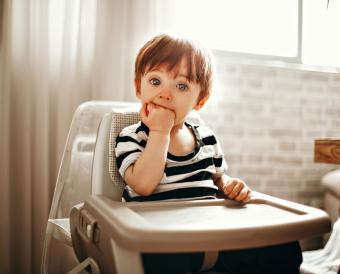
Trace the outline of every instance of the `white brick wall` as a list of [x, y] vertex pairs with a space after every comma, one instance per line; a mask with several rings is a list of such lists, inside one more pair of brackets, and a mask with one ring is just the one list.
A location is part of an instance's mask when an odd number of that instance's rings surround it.
[[291, 69], [274, 66], [250, 64], [239, 64], [232, 62], [217, 60], [217, 68], [218, 82], [208, 103], [202, 110], [201, 114], [206, 123], [216, 132], [222, 144], [230, 170], [230, 175], [245, 179], [252, 188], [258, 191], [321, 208], [323, 207], [323, 192], [319, 179], [328, 171], [340, 167], [335, 165], [313, 163], [314, 138], [323, 137], [335, 137], [340, 138], [340, 74], [325, 72], [315, 72], [304, 69]]

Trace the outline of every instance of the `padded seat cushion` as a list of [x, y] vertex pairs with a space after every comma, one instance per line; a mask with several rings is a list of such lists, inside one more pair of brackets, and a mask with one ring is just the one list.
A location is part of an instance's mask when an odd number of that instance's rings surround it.
[[124, 188], [125, 184], [121, 176], [118, 171], [118, 169], [116, 166], [116, 158], [115, 154], [116, 138], [122, 130], [124, 128], [130, 125], [137, 123], [140, 119], [139, 112], [128, 109], [123, 109], [121, 110], [116, 110], [112, 112], [112, 119], [110, 131], [109, 144], [109, 171], [110, 177], [113, 183], [118, 185], [118, 186]]

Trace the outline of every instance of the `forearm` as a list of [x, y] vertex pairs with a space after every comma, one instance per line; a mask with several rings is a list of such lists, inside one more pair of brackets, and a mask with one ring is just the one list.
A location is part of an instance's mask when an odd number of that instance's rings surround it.
[[214, 184], [218, 187], [218, 192], [225, 195], [224, 191], [224, 187], [226, 184], [230, 179], [231, 178], [227, 175], [223, 174], [222, 176], [214, 180]]
[[141, 155], [138, 159], [134, 164], [134, 165], [127, 169], [124, 178], [128, 185], [136, 192], [141, 195], [147, 196], [151, 194], [155, 189], [160, 182], [163, 176], [170, 139], [170, 135], [158, 132], [150, 131], [149, 134], [147, 143], [145, 148]]

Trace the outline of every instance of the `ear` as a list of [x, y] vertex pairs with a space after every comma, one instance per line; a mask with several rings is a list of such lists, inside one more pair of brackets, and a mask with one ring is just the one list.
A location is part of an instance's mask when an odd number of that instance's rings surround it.
[[197, 104], [194, 108], [194, 109], [198, 111], [199, 110], [203, 107], [209, 98], [209, 95], [207, 95], [205, 96], [199, 100]]
[[136, 79], [134, 79], [133, 82], [133, 86], [135, 90], [136, 95], [139, 99], [140, 97], [140, 85], [138, 89], [138, 87]]

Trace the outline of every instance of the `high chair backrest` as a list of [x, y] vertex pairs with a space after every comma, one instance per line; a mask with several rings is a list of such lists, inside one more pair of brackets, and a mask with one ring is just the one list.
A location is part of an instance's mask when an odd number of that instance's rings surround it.
[[[91, 181], [92, 185], [92, 194], [102, 194], [116, 201], [121, 201], [123, 191], [125, 184], [121, 176], [118, 171], [116, 164], [116, 159], [114, 151], [116, 144], [116, 138], [123, 128], [136, 123], [140, 120], [139, 111], [140, 106], [137, 103], [135, 106], [131, 105], [125, 106], [122, 103], [122, 107], [113, 108], [111, 113], [105, 114], [100, 124], [97, 135], [92, 168], [92, 177]], [[191, 123], [202, 124], [204, 123], [196, 112], [192, 112], [189, 116], [188, 119]]]
[[122, 129], [132, 124], [136, 123], [140, 120], [139, 115], [138, 106], [136, 103], [136, 108], [130, 106], [125, 108], [114, 108], [111, 113], [105, 114], [99, 126], [95, 148], [92, 170], [92, 194], [102, 194], [116, 201], [121, 201], [122, 193], [125, 185], [122, 178], [118, 172], [116, 165], [116, 158], [114, 153], [114, 149], [116, 144], [116, 138]]

